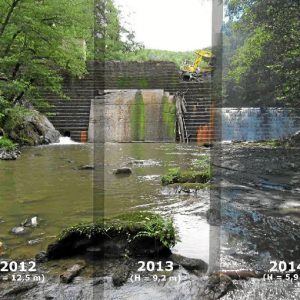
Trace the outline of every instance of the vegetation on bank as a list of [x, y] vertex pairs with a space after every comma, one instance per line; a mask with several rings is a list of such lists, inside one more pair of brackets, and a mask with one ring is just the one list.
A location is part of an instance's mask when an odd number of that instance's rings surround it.
[[122, 235], [126, 233], [128, 242], [132, 241], [140, 237], [147, 237], [157, 239], [165, 246], [169, 248], [173, 247], [175, 244], [175, 230], [173, 220], [168, 218], [164, 218], [157, 214], [149, 212], [134, 212], [110, 218], [104, 218], [92, 223], [80, 224], [67, 228], [58, 236], [58, 240], [62, 240], [75, 233], [80, 235], [83, 237], [91, 238], [97, 236], [116, 234]]
[[8, 138], [4, 136], [5, 137], [0, 138], [0, 150], [11, 151], [12, 151], [16, 150], [17, 146], [15, 143]]

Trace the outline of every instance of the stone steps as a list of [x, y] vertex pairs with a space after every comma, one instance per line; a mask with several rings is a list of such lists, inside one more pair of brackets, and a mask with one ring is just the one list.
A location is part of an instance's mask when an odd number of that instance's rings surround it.
[[57, 96], [46, 93], [45, 96], [54, 107], [50, 107], [48, 111], [54, 113], [50, 118], [55, 127], [62, 133], [70, 132], [72, 140], [80, 141], [80, 137], [81, 131], [88, 131], [89, 119], [91, 100], [97, 97], [102, 99], [103, 90], [112, 89], [162, 89], [173, 94], [178, 91], [185, 92], [185, 98], [187, 103], [186, 124], [188, 132], [191, 140], [196, 140], [197, 130], [200, 126], [208, 123], [209, 119], [209, 109], [211, 102], [211, 84], [208, 82], [181, 82], [179, 79], [179, 74], [175, 64], [168, 62], [162, 62], [152, 61], [143, 63], [133, 62], [88, 62], [88, 69], [89, 72], [85, 78], [81, 79], [73, 78], [65, 76], [63, 85], [65, 93], [71, 100], [61, 99]]

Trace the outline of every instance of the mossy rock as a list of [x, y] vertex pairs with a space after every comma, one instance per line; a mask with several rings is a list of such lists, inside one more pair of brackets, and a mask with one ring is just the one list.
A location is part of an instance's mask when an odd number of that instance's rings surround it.
[[57, 142], [59, 141], [60, 133], [54, 128], [52, 124], [47, 117], [34, 110], [32, 110], [21, 108], [16, 109], [11, 111], [6, 117], [4, 127], [5, 132], [10, 139], [20, 145], [33, 146], [43, 144], [47, 144]]
[[196, 183], [203, 184], [208, 182], [212, 177], [212, 173], [209, 167], [204, 169], [198, 170], [191, 169], [189, 170], [182, 170], [178, 168], [172, 169], [170, 169], [166, 175], [162, 176], [161, 181], [163, 185], [175, 184], [176, 183], [182, 184], [191, 183]]
[[95, 258], [99, 259], [107, 257], [124, 257], [125, 255], [137, 257], [150, 256], [167, 256], [171, 253], [170, 249], [175, 243], [175, 230], [171, 219], [165, 219], [157, 214], [146, 212], [140, 212], [123, 215], [108, 219], [101, 219], [94, 223], [79, 224], [65, 229], [54, 243], [49, 245], [46, 254], [48, 259], [56, 259], [78, 255], [90, 254]]

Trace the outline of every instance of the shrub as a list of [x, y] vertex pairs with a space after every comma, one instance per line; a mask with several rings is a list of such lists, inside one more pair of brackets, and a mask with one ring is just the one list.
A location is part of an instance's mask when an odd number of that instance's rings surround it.
[[5, 149], [3, 150], [11, 151], [15, 150], [17, 145], [10, 140], [9, 138], [5, 137], [1, 138], [0, 139], [0, 149]]

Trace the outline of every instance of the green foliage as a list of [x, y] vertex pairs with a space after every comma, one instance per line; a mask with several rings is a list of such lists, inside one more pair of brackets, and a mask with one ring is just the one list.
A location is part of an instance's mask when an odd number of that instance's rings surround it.
[[124, 60], [135, 61], [151, 61], [149, 60], [158, 61], [169, 61], [173, 62], [177, 65], [178, 69], [186, 60], [188, 61], [192, 61], [192, 63], [195, 59], [195, 55], [194, 51], [180, 52], [171, 51], [154, 49], [139, 49], [141, 50], [130, 52], [128, 52], [123, 58]]
[[126, 233], [128, 237], [129, 242], [139, 237], [143, 236], [156, 238], [162, 242], [162, 244], [169, 248], [174, 246], [175, 242], [175, 230], [172, 219], [164, 218], [157, 214], [149, 212], [135, 212], [109, 218], [102, 218], [93, 223], [78, 224], [70, 227], [62, 231], [58, 237], [59, 241], [75, 233], [90, 238], [96, 236], [108, 235], [113, 232], [122, 233]]
[[173, 220], [169, 218], [165, 219], [158, 215], [154, 215], [146, 220], [148, 221], [144, 223], [145, 229], [146, 230], [140, 231], [136, 234], [134, 238], [143, 237], [148, 237], [153, 238], [159, 240], [162, 244], [168, 248], [174, 247], [175, 243], [175, 239], [176, 233], [175, 228], [173, 224]]
[[2, 149], [8, 151], [12, 151], [16, 149], [17, 145], [10, 140], [10, 139], [6, 137], [2, 137], [1, 139], [0, 137], [0, 149]]
[[257, 106], [286, 106], [299, 107], [300, 87], [300, 67], [299, 63], [300, 47], [300, 1], [287, 1], [273, 0], [269, 1], [259, 0], [227, 0], [227, 15], [230, 19], [225, 26], [224, 33], [225, 65], [224, 70], [226, 81], [225, 87], [226, 93], [225, 97], [229, 105]]
[[124, 26], [122, 24], [122, 15], [120, 9], [116, 5], [113, 0], [95, 0], [95, 32], [94, 43], [90, 45], [93, 50], [91, 53], [92, 57], [96, 60], [122, 60], [127, 53], [134, 52], [144, 47], [142, 44], [135, 41], [135, 36], [134, 32], [129, 30]]
[[0, 1], [0, 78], [0, 93], [2, 97], [13, 104], [20, 103], [25, 99], [29, 100], [37, 106], [43, 101], [42, 92], [46, 90], [57, 93], [61, 93], [61, 71], [66, 71], [75, 76], [82, 76], [85, 72], [85, 50], [83, 41], [91, 39], [91, 33], [93, 25], [93, 1], [79, 0], [53, 0], [49, 1], [19, 0]]
[[31, 116], [35, 114], [37, 114], [38, 113], [34, 111], [21, 106], [14, 106], [16, 107], [6, 109], [5, 112], [5, 116], [3, 122], [4, 123], [3, 128], [5, 132], [15, 131], [14, 130], [15, 128], [23, 123], [25, 117], [27, 116]]
[[167, 185], [177, 183], [206, 183], [211, 179], [212, 175], [211, 169], [208, 166], [208, 168], [201, 170], [189, 169], [191, 170], [182, 170], [178, 168], [176, 168], [170, 169], [166, 175], [162, 176], [161, 181], [163, 185]]
[[171, 184], [179, 181], [180, 177], [180, 168], [172, 168], [170, 169], [169, 169], [167, 174], [162, 176], [161, 179], [162, 184], [165, 185]]
[[166, 175], [161, 176], [161, 181], [163, 185], [175, 184], [179, 184], [180, 186], [184, 186], [184, 184], [200, 184], [199, 189], [203, 184], [207, 184], [212, 177], [212, 172], [210, 164], [210, 160], [208, 155], [204, 155], [199, 159], [197, 160], [194, 166], [186, 170], [179, 168], [170, 168]]

